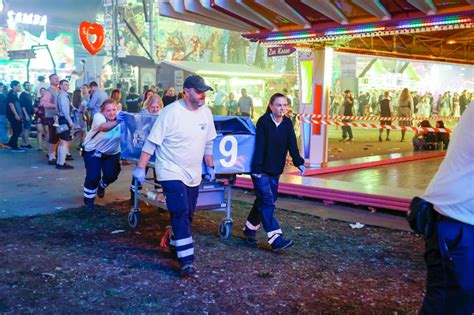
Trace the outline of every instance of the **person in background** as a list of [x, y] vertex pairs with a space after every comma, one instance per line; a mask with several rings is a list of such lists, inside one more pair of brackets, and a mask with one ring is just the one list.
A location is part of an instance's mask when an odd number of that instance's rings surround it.
[[460, 115], [462, 115], [469, 103], [469, 94], [467, 90], [463, 90], [459, 100], [460, 111]]
[[[430, 117], [431, 115], [432, 108], [429, 102], [429, 98], [427, 96], [423, 96], [418, 104], [418, 116], [424, 118]], [[440, 94], [440, 98], [442, 98], [442, 97]]]
[[139, 103], [142, 104], [143, 104], [144, 100], [145, 100], [146, 94], [149, 89], [149, 86], [148, 85], [144, 85], [143, 87], [143, 91], [141, 95], [139, 97]]
[[154, 95], [154, 91], [150, 89], [146, 91], [144, 95], [143, 102], [141, 104], [141, 108], [143, 108], [145, 103], [149, 97], [150, 97]]
[[158, 115], [161, 110], [164, 106], [163, 107], [163, 102], [160, 96], [158, 95], [153, 95], [147, 99], [144, 104], [144, 108], [139, 112], [141, 113]]
[[45, 135], [45, 129], [43, 124], [44, 114], [44, 108], [41, 103], [41, 99], [45, 93], [46, 92], [46, 88], [41, 88], [40, 91], [40, 97], [35, 99], [34, 105], [35, 121], [36, 125], [37, 137], [38, 151], [42, 151], [44, 149], [43, 146], [43, 142]]
[[94, 117], [96, 113], [100, 112], [100, 108], [102, 103], [108, 98], [106, 92], [100, 89], [97, 83], [98, 82], [93, 81], [89, 84], [90, 90], [90, 99], [87, 106], [91, 113], [91, 117]]
[[129, 90], [129, 93], [126, 98], [126, 103], [127, 111], [131, 113], [137, 113], [139, 110], [139, 100], [140, 96], [136, 93], [136, 91], [135, 87], [131, 86]]
[[121, 101], [121, 93], [120, 89], [113, 89], [110, 95], [110, 98], [116, 101], [117, 107], [117, 111], [122, 111], [123, 109], [123, 107]]
[[[39, 101], [39, 105], [38, 108], [40, 109], [42, 108], [44, 112], [46, 111], [45, 106], [49, 105], [52, 101], [52, 97], [51, 93], [47, 88], [42, 95]], [[48, 151], [49, 149], [49, 136], [50, 138], [49, 131], [49, 123], [44, 116], [41, 120], [42, 122], [43, 127], [44, 137], [48, 146]]]
[[154, 153], [156, 155], [155, 166], [157, 178], [163, 189], [166, 200], [167, 209], [170, 213], [171, 224], [173, 233], [170, 244], [175, 246], [181, 269], [180, 273], [182, 277], [191, 277], [196, 271], [194, 264], [194, 250], [193, 239], [191, 235], [191, 224], [199, 193], [199, 188], [202, 178], [202, 164], [204, 159], [210, 182], [215, 179], [215, 173], [212, 153], [213, 141], [217, 135], [210, 109], [205, 104], [205, 93], [212, 88], [207, 85], [202, 77], [194, 74], [185, 79], [183, 86], [185, 94], [184, 99], [177, 101], [167, 106], [160, 112], [142, 149], [141, 156], [133, 175], [138, 184], [142, 184], [145, 178], [145, 169], [149, 160]]
[[56, 128], [53, 126], [54, 122], [54, 117], [57, 116], [57, 100], [59, 92], [59, 77], [55, 74], [51, 74], [49, 77], [50, 85], [47, 90], [50, 96], [50, 103], [42, 102], [42, 104], [45, 109], [45, 113], [44, 124], [46, 124], [48, 131], [47, 130], [48, 138], [48, 165], [56, 165], [56, 151], [59, 140], [56, 132]]
[[[391, 99], [388, 91], [383, 92], [383, 97], [382, 99], [379, 103], [380, 107], [380, 117], [387, 118], [393, 117], [394, 113], [392, 101]], [[390, 126], [391, 124], [391, 120], [381, 120], [379, 125], [386, 125]], [[379, 128], [379, 142], [383, 142], [382, 141], [383, 128]], [[386, 129], [386, 141], [390, 141], [389, 134], [390, 136], [390, 129]]]
[[224, 115], [225, 110], [224, 107], [226, 99], [226, 94], [223, 90], [222, 87], [218, 86], [215, 90], [213, 104], [213, 110], [215, 113], [215, 115]]
[[179, 92], [177, 95], [177, 100], [183, 99], [184, 97], [184, 92]]
[[86, 112], [86, 104], [83, 100], [83, 92], [79, 89], [75, 89], [72, 95], [72, 105], [74, 110], [77, 121], [76, 120], [77, 125], [75, 127], [78, 131], [77, 137], [79, 138], [80, 143], [82, 143], [84, 139], [85, 135], [87, 131], [87, 126], [86, 122], [84, 118], [84, 112]]
[[7, 105], [7, 98], [4, 94], [4, 84], [0, 82], [0, 147], [5, 148], [7, 147], [6, 144], [8, 141], [8, 136], [7, 119], [6, 115], [8, 103]]
[[101, 106], [101, 111], [93, 116], [92, 128], [87, 134], [83, 143], [84, 149], [83, 157], [86, 170], [86, 176], [84, 182], [83, 194], [84, 205], [89, 209], [94, 209], [95, 197], [104, 198], [106, 188], [117, 179], [121, 170], [120, 161], [120, 147], [121, 129], [120, 124], [121, 120], [121, 116], [117, 117], [117, 107], [115, 101], [111, 99], [106, 99]]
[[[426, 131], [422, 130], [422, 131], [417, 130], [414, 137], [413, 138], [412, 142], [414, 150], [414, 151], [427, 150], [432, 150], [434, 149], [434, 145], [437, 141], [437, 137], [435, 133], [434, 132]], [[428, 120], [424, 120], [420, 122], [419, 127], [424, 128], [433, 128]]]
[[358, 115], [360, 116], [364, 116], [365, 114], [365, 110], [368, 103], [367, 95], [365, 93], [361, 92], [360, 92], [358, 100]]
[[90, 99], [90, 89], [89, 85], [85, 84], [83, 84], [80, 89], [81, 91], [81, 104], [79, 107], [79, 113], [82, 113], [82, 119], [85, 123], [85, 126], [84, 135], [85, 137], [85, 132], [90, 128], [92, 121], [92, 117], [89, 112], [88, 109], [87, 105]]
[[450, 91], [446, 91], [442, 97], [438, 102], [438, 106], [437, 111], [439, 116], [450, 116], [452, 112], [452, 99], [450, 93]]
[[474, 171], [474, 146], [472, 142], [474, 131], [472, 124], [474, 120], [474, 103], [471, 103], [465, 111], [458, 122], [446, 154], [437, 172], [429, 184], [422, 198], [432, 204], [431, 215], [433, 217], [431, 233], [425, 236], [425, 249], [424, 258], [427, 270], [426, 290], [420, 314], [474, 314], [474, 189], [473, 185]]
[[38, 100], [41, 96], [41, 90], [42, 88], [47, 89], [48, 87], [48, 86], [45, 82], [45, 77], [41, 75], [39, 76], [38, 77], [38, 82], [35, 86], [35, 96]]
[[458, 93], [459, 92], [455, 92], [453, 96], [452, 101], [453, 110], [451, 114], [452, 116], [456, 117], [460, 117], [460, 97]]
[[[450, 139], [450, 134], [447, 132], [440, 132], [436, 133], [437, 138], [437, 142], [440, 147], [441, 145], [441, 149], [447, 150], [449, 145]], [[435, 127], [444, 129], [445, 127], [444, 122], [440, 120], [438, 121], [436, 121], [436, 123]]]
[[[150, 97], [149, 97], [145, 103], [144, 106], [145, 106], [140, 112], [140, 113], [153, 115], [158, 115], [163, 108], [163, 103], [161, 97], [158, 95], [154, 95]], [[134, 189], [132, 188], [134, 183], [132, 178], [130, 193], [130, 205], [133, 205], [135, 196], [134, 195]], [[156, 173], [155, 169], [152, 169], [153, 173], [153, 178], [156, 178]], [[146, 174], [147, 174], [150, 167], [146, 166], [145, 173]], [[138, 190], [142, 189], [142, 185], [138, 185]]]
[[62, 80], [59, 82], [60, 90], [57, 105], [58, 111], [59, 121], [59, 126], [57, 129], [57, 133], [60, 140], [58, 148], [56, 169], [63, 170], [73, 169], [73, 166], [65, 163], [66, 162], [66, 158], [69, 152], [69, 146], [72, 139], [71, 135], [71, 131], [74, 127], [74, 125], [71, 116], [71, 102], [68, 94], [69, 86], [69, 82], [66, 80]]
[[116, 84], [116, 89], [120, 90], [121, 94], [121, 98], [119, 102], [122, 106], [122, 109], [120, 110], [127, 110], [127, 109], [123, 107], [126, 106], [126, 93], [125, 93], [123, 88], [122, 83], [120, 83], [120, 82]]
[[21, 107], [19, 99], [18, 94], [21, 90], [20, 82], [13, 80], [10, 85], [11, 89], [8, 93], [7, 98], [7, 105], [6, 116], [10, 123], [10, 126], [12, 130], [12, 134], [9, 141], [7, 145], [11, 150], [13, 152], [25, 152], [25, 150], [20, 149], [18, 146], [18, 139], [22, 131], [22, 120]]
[[[354, 105], [354, 101], [350, 90], [345, 90], [344, 93], [344, 100], [341, 106], [342, 106], [341, 110], [343, 116], [353, 116]], [[351, 126], [342, 126], [342, 137], [341, 141], [354, 141]], [[342, 122], [350, 123], [353, 120], [349, 119], [342, 119]]]
[[[401, 93], [398, 102], [398, 117], [403, 118], [412, 118], [414, 114], [414, 106], [413, 99], [408, 89], [404, 88]], [[400, 120], [398, 124], [402, 127], [408, 126], [411, 126], [411, 121], [409, 120]], [[402, 130], [401, 133], [401, 142], [407, 141], [405, 139], [406, 130]]]
[[158, 81], [156, 94], [160, 96], [161, 97], [165, 96], [164, 95], [164, 90], [162, 84], [159, 82]]
[[228, 99], [226, 103], [227, 113], [228, 116], [233, 116], [237, 115], [238, 108], [238, 104], [236, 100], [235, 99], [234, 95], [231, 91], [228, 95]]
[[171, 86], [166, 89], [165, 94], [162, 99], [163, 101], [164, 106], [166, 106], [172, 103], [177, 100], [176, 92], [174, 87], [172, 86]]
[[248, 216], [244, 229], [244, 234], [247, 244], [256, 247], [257, 245], [256, 235], [261, 223], [267, 235], [269, 245], [271, 245], [272, 251], [277, 252], [293, 245], [293, 240], [285, 239], [279, 224], [274, 216], [275, 204], [278, 194], [278, 190], [279, 178], [284, 169], [288, 152], [293, 159], [293, 163], [301, 172], [303, 176], [305, 169], [304, 165], [304, 160], [300, 155], [298, 150], [296, 137], [291, 120], [286, 116], [287, 102], [287, 97], [279, 92], [271, 96], [266, 113], [257, 122], [255, 150], [252, 161], [251, 170], [251, 176], [255, 190], [256, 199]]
[[110, 95], [113, 89], [112, 81], [110, 80], [106, 80], [104, 83], [104, 91], [106, 95]]
[[254, 114], [253, 101], [251, 97], [247, 95], [247, 91], [245, 88], [241, 89], [241, 96], [238, 101], [238, 106], [240, 115], [244, 116], [248, 116], [252, 118]]
[[22, 114], [23, 127], [22, 136], [22, 144], [20, 147], [23, 149], [33, 149], [29, 142], [29, 136], [34, 112], [33, 103], [33, 99], [31, 93], [31, 87], [29, 82], [25, 81], [23, 84], [24, 91], [21, 93], [19, 97]]

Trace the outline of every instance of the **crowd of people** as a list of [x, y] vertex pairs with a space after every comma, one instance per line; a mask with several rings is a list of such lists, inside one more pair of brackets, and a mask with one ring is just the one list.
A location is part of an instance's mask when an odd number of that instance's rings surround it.
[[[165, 106], [182, 97], [182, 95], [175, 95], [174, 88], [170, 88], [161, 96], [154, 86], [149, 89], [146, 85], [143, 94], [136, 94], [136, 89], [132, 86], [127, 94], [118, 83], [116, 88], [102, 90], [96, 81], [85, 84], [71, 91], [68, 80], [60, 80], [56, 74], [50, 74], [48, 85], [44, 76], [39, 76], [35, 86], [35, 91], [32, 91], [30, 81], [21, 83], [15, 80], [11, 81], [8, 85], [0, 82], [0, 147], [21, 153], [31, 149], [48, 150], [48, 163], [60, 169], [72, 169], [71, 165], [64, 162], [73, 159], [69, 151], [69, 142], [76, 138], [80, 144], [85, 140], [86, 132], [91, 129], [94, 115], [101, 111], [101, 106], [106, 99], [111, 99], [115, 101], [118, 111], [125, 110], [132, 112], [158, 113]], [[36, 130], [37, 144], [35, 149], [29, 142], [33, 124]]]
[[[460, 117], [474, 97], [474, 93], [467, 90], [453, 92], [449, 91], [439, 94], [435, 97], [431, 92], [422, 93], [415, 91], [408, 92], [412, 100], [413, 108], [412, 113], [418, 117], [447, 116]], [[406, 93], [404, 96], [403, 89], [390, 91], [373, 89], [365, 92], [361, 91], [358, 96], [354, 96], [354, 115], [361, 116], [376, 116], [380, 115], [380, 103], [384, 98], [386, 92], [393, 103], [393, 110], [396, 115], [403, 106], [401, 108], [398, 100], [407, 98]], [[343, 110], [343, 105], [346, 93], [330, 91], [330, 102], [329, 112], [333, 115], [340, 115]]]
[[[398, 125], [404, 127], [414, 125], [415, 120], [409, 119], [418, 117], [427, 118], [431, 117], [435, 115], [446, 117], [460, 117], [454, 115], [463, 112], [468, 108], [474, 93], [470, 93], [465, 90], [461, 96], [451, 98], [449, 91], [442, 95], [438, 101], [438, 105], [436, 111], [425, 111], [424, 106], [430, 103], [429, 98], [424, 97], [421, 104], [416, 102], [416, 93], [410, 93], [407, 87], [400, 91], [394, 98], [389, 91], [384, 91], [377, 100], [374, 106], [366, 100], [371, 100], [370, 93], [361, 93], [358, 100], [354, 98], [350, 90], [345, 90], [342, 99], [330, 98], [331, 104], [337, 108], [337, 113], [334, 113], [334, 107], [330, 107], [330, 112], [335, 115], [346, 116], [378, 116], [382, 118], [379, 123], [383, 126], [390, 126], [392, 122], [391, 118], [399, 117]], [[416, 131], [415, 135], [412, 140], [414, 151], [423, 150], [447, 149], [449, 142], [449, 133], [440, 133], [421, 131]], [[339, 141], [354, 141], [354, 138], [351, 126], [344, 125], [342, 128], [342, 137]], [[445, 128], [444, 121], [438, 120], [434, 127], [426, 119], [417, 124], [418, 127], [429, 128]], [[379, 128], [379, 142], [383, 141], [383, 133], [386, 129], [386, 134], [385, 141], [390, 141], [390, 128]], [[401, 130], [401, 142], [405, 142], [406, 130]], [[345, 117], [342, 122], [350, 123], [354, 119]]]

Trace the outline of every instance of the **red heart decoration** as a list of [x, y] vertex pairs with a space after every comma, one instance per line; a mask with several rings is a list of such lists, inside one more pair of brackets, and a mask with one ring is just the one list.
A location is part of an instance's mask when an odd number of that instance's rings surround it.
[[[105, 32], [103, 26], [99, 24], [95, 23], [91, 23], [86, 21], [80, 23], [79, 28], [79, 33], [81, 41], [88, 52], [92, 55], [94, 55], [102, 49], [104, 45], [105, 41]], [[95, 35], [96, 37], [94, 41], [95, 42], [91, 42], [90, 35]]]

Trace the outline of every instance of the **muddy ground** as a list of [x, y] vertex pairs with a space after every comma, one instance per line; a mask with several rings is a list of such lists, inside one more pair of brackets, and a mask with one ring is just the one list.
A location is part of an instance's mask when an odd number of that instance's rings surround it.
[[128, 203], [124, 202], [105, 206], [98, 206], [93, 213], [84, 209], [72, 209], [48, 215], [0, 220], [0, 313], [102, 313], [253, 314], [257, 313], [276, 314], [314, 313], [337, 314], [389, 314], [416, 313], [421, 303], [424, 291], [425, 274], [422, 253], [423, 241], [411, 233], [372, 227], [352, 230], [347, 223], [320, 219], [312, 216], [278, 210], [277, 215], [287, 236], [296, 240], [296, 245], [280, 255], [269, 252], [263, 232], [259, 234], [261, 248], [253, 249], [246, 246], [241, 238], [241, 230], [250, 204], [233, 202], [234, 235], [228, 240], [219, 240], [216, 227], [224, 215], [220, 212], [197, 212], [193, 225], [198, 272], [195, 278], [183, 281], [178, 275], [178, 265], [167, 251], [158, 245], [169, 218], [168, 213], [147, 207], [142, 207], [141, 222], [136, 230], [131, 230], [127, 223]]

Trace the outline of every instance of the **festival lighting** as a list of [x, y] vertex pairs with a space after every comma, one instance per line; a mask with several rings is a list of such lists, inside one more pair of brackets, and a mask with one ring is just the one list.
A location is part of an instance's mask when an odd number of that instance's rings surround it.
[[317, 34], [313, 32], [303, 31], [299, 31], [301, 32], [296, 32], [289, 34], [282, 34], [274, 35], [267, 37], [267, 40], [271, 41], [274, 40], [278, 40], [295, 39], [299, 39], [308, 38], [316, 35]]
[[367, 25], [365, 26], [353, 28], [341, 28], [333, 29], [328, 31], [323, 35], [327, 36], [344, 35], [350, 34], [367, 33], [381, 31], [385, 30], [385, 26]]
[[309, 30], [290, 32], [275, 34], [269, 34], [266, 38], [264, 34], [255, 36], [260, 38], [265, 42], [277, 42], [281, 44], [311, 42], [330, 41], [342, 38], [369, 37], [378, 35], [380, 36], [430, 31], [434, 28], [450, 29], [465, 28], [469, 28], [473, 27], [472, 20], [469, 16], [449, 16], [419, 19], [410, 21], [395, 22], [385, 21], [378, 24], [362, 25], [351, 27], [340, 27], [327, 30], [328, 31]]
[[441, 26], [457, 24], [469, 22], [472, 20], [469, 18], [461, 18], [458, 16], [449, 16], [447, 17], [441, 17], [430, 20], [420, 20], [420, 19], [402, 23], [397, 26], [398, 29], [411, 29], [425, 27]]

